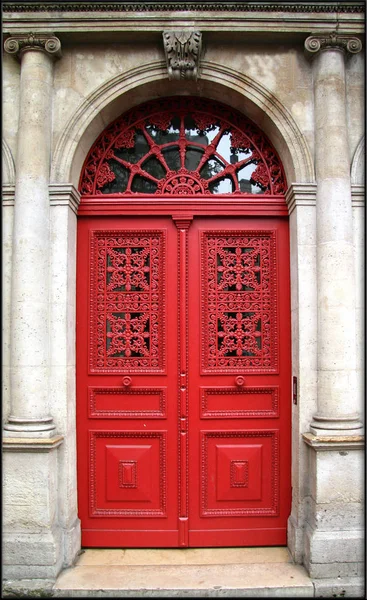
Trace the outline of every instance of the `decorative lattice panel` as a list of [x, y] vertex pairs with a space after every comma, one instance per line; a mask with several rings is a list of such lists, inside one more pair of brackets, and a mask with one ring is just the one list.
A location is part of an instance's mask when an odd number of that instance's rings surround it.
[[271, 231], [241, 231], [235, 232], [215, 231], [203, 233], [201, 241], [202, 263], [202, 320], [203, 324], [202, 337], [202, 368], [209, 372], [244, 371], [271, 371], [277, 369], [277, 311], [275, 245], [275, 233]]
[[106, 372], [126, 372], [161, 371], [164, 367], [164, 347], [165, 299], [164, 286], [165, 242], [164, 231], [93, 231], [91, 241], [91, 312], [90, 367], [91, 371]]

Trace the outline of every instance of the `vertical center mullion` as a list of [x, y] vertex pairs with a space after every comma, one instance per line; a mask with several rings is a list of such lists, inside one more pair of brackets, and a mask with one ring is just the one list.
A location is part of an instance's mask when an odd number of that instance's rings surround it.
[[179, 425], [178, 429], [179, 433], [179, 511], [178, 519], [179, 525], [179, 547], [188, 547], [188, 432], [188, 311], [188, 230], [190, 226], [192, 218], [190, 218], [174, 218], [175, 223], [178, 230], [178, 265], [179, 269], [178, 288], [178, 314], [179, 330], [178, 351], [179, 357], [178, 366], [178, 396], [179, 408], [178, 413]]

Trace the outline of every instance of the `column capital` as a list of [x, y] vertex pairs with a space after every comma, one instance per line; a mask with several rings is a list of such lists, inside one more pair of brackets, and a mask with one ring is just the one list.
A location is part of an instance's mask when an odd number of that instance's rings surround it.
[[4, 51], [13, 55], [20, 60], [23, 53], [30, 50], [42, 51], [51, 57], [57, 58], [61, 57], [61, 43], [59, 39], [51, 33], [47, 34], [30, 32], [26, 34], [14, 34], [4, 42]]
[[318, 34], [310, 36], [305, 40], [305, 49], [308, 54], [312, 56], [317, 55], [322, 50], [333, 48], [341, 50], [348, 53], [355, 54], [360, 52], [362, 48], [362, 42], [357, 37], [348, 35], [340, 35], [335, 32], [324, 34]]

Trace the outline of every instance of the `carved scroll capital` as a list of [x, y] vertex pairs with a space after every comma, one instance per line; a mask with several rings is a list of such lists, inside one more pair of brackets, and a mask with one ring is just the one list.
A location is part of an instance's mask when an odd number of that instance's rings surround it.
[[163, 39], [169, 79], [197, 79], [202, 43], [202, 34], [198, 31], [163, 31]]
[[32, 50], [42, 51], [52, 57], [57, 58], [61, 57], [61, 43], [59, 39], [51, 34], [36, 33], [31, 32], [27, 34], [15, 34], [5, 40], [4, 47], [5, 52], [14, 55], [16, 58], [21, 59], [22, 54], [27, 51]]
[[337, 48], [351, 54], [355, 54], [361, 51], [362, 47], [362, 43], [357, 37], [346, 35], [339, 35], [335, 32], [331, 32], [330, 34], [316, 35], [309, 36], [305, 41], [305, 51], [311, 55], [317, 55], [319, 51], [329, 48]]

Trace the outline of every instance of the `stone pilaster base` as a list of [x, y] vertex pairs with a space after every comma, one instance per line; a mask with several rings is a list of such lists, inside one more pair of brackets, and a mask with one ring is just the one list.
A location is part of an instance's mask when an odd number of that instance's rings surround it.
[[3, 578], [7, 580], [30, 579], [55, 579], [63, 566], [64, 554], [64, 535], [59, 523], [58, 508], [58, 470], [57, 449], [63, 440], [61, 435], [53, 438], [3, 438], [4, 460], [3, 509]]
[[364, 477], [363, 440], [362, 436], [317, 437], [311, 434], [304, 434], [303, 438], [309, 447], [309, 476], [310, 500], [307, 513], [304, 537], [304, 565], [313, 579], [317, 580], [336, 579], [342, 585], [342, 579], [353, 578], [354, 583], [361, 585], [364, 571]]
[[61, 570], [63, 561], [62, 550], [62, 531], [58, 528], [54, 528], [40, 533], [8, 532], [3, 535], [3, 576], [4, 580], [37, 579], [55, 580]]
[[308, 525], [305, 530], [304, 549], [304, 565], [307, 569], [311, 577], [316, 579], [346, 577], [355, 577], [362, 576], [364, 572], [364, 531], [340, 531], [330, 532], [322, 531], [313, 531]]

